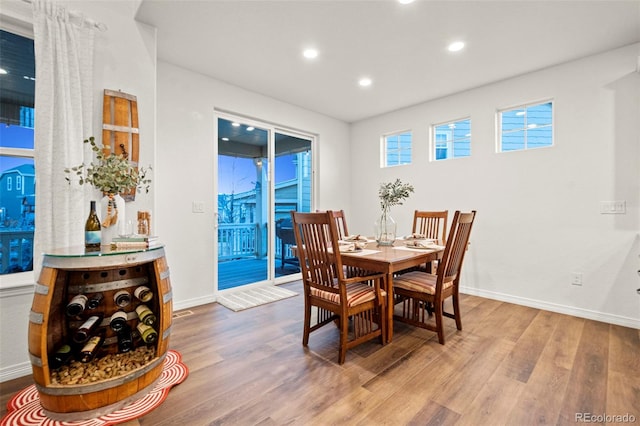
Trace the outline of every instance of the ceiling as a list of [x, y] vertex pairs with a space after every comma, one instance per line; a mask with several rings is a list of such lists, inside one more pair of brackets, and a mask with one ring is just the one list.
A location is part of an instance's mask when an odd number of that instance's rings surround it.
[[[318, 0], [277, 1], [273, 0], [204, 0], [191, 1], [143, 0], [135, 19], [157, 27], [159, 59], [286, 102], [348, 122], [355, 121], [632, 43], [640, 41], [640, 1], [578, 1], [530, 1], [520, 0], [498, 1], [444, 1], [416, 0], [413, 4], [401, 5], [396, 0], [344, 1]], [[466, 49], [454, 54], [447, 51], [447, 45], [454, 40], [466, 41]], [[315, 60], [307, 60], [301, 54], [306, 46], [314, 46], [321, 53]], [[358, 87], [357, 80], [368, 75], [374, 82], [369, 88]]]

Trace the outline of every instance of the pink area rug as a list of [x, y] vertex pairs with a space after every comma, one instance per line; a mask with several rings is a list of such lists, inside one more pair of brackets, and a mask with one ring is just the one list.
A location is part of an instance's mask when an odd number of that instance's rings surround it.
[[39, 396], [34, 384], [29, 386], [16, 394], [7, 404], [8, 413], [0, 420], [0, 426], [108, 426], [130, 421], [143, 416], [158, 407], [166, 398], [171, 388], [185, 380], [188, 375], [188, 367], [182, 363], [180, 352], [169, 350], [165, 358], [162, 373], [155, 387], [150, 393], [138, 400], [129, 404], [114, 412], [92, 419], [81, 421], [67, 422], [53, 420], [45, 416], [44, 412], [39, 402]]

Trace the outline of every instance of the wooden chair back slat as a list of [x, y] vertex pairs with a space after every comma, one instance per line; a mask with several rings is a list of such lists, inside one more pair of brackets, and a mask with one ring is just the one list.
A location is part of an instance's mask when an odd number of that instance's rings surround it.
[[424, 234], [425, 238], [436, 239], [444, 244], [447, 239], [447, 227], [448, 211], [423, 211], [415, 210], [413, 222], [413, 233]]

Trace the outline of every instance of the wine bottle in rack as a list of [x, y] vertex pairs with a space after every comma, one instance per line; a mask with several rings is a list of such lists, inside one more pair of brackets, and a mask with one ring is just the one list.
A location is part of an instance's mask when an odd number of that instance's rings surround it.
[[88, 300], [87, 296], [81, 294], [77, 294], [79, 295], [74, 296], [71, 300], [67, 305], [65, 311], [67, 315], [73, 317], [81, 314], [85, 309]]
[[90, 203], [90, 212], [85, 224], [85, 247], [90, 250], [96, 250], [100, 248], [101, 242], [101, 228], [100, 221], [97, 215], [96, 210], [96, 201], [91, 200]]
[[141, 322], [149, 326], [153, 326], [157, 319], [155, 314], [149, 309], [147, 305], [141, 304], [136, 307], [136, 312], [140, 321]]
[[50, 366], [52, 369], [56, 369], [62, 366], [67, 364], [70, 360], [72, 356], [72, 350], [69, 344], [63, 344], [53, 353], [49, 361]]
[[87, 306], [88, 309], [95, 309], [99, 306], [102, 301], [104, 297], [102, 293], [95, 293], [88, 299]]
[[102, 345], [105, 338], [105, 334], [104, 330], [100, 330], [97, 334], [91, 337], [83, 347], [80, 352], [80, 361], [84, 363], [90, 362], [95, 356]]
[[126, 323], [125, 326], [117, 333], [118, 347], [119, 352], [124, 353], [128, 352], [133, 349], [133, 338], [132, 331], [131, 327]]
[[118, 332], [124, 328], [127, 324], [127, 313], [122, 310], [119, 310], [114, 313], [111, 316], [109, 324], [113, 331]]
[[151, 300], [153, 296], [153, 294], [151, 290], [146, 286], [139, 286], [134, 290], [134, 294], [136, 298], [143, 302], [147, 302]]
[[125, 307], [129, 305], [131, 301], [131, 297], [130, 293], [126, 290], [121, 290], [115, 293], [113, 298], [116, 305], [117, 306], [121, 308]]
[[145, 324], [140, 321], [137, 325], [137, 329], [143, 341], [147, 344], [152, 344], [156, 342], [158, 336], [156, 330], [152, 327]]
[[89, 317], [73, 334], [73, 341], [78, 344], [85, 343], [101, 323], [103, 316], [100, 314]]

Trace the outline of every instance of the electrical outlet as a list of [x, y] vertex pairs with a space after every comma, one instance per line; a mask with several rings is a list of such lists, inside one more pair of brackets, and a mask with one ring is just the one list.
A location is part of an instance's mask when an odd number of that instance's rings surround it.
[[583, 275], [584, 274], [575, 272], [571, 274], [571, 284], [577, 286], [582, 286], [583, 282]]

